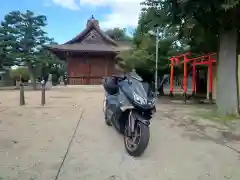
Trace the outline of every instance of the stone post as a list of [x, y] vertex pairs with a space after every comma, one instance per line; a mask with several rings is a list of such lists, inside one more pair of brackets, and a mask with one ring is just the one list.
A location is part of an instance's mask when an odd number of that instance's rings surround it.
[[25, 101], [24, 92], [24, 84], [21, 80], [20, 87], [20, 106], [21, 106], [25, 105]]
[[45, 82], [43, 79], [41, 82], [41, 93], [42, 91], [41, 96], [41, 105], [44, 106], [46, 102], [45, 97]]

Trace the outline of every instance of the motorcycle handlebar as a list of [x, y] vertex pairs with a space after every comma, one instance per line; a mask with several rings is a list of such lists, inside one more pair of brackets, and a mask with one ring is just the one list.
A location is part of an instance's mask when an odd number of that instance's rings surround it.
[[[125, 76], [121, 76], [113, 75], [110, 77], [114, 78], [114, 79], [116, 83], [120, 81], [122, 81], [128, 78]], [[103, 82], [105, 82], [107, 78], [110, 78], [108, 77], [103, 77]]]
[[117, 80], [115, 81], [122, 81], [128, 78], [125, 76], [121, 76], [113, 75], [111, 76]]

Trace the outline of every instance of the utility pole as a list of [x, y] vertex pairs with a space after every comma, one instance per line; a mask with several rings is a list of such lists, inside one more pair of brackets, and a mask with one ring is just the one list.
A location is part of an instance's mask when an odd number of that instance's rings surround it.
[[160, 30], [158, 26], [156, 29], [156, 32], [155, 32], [151, 30], [148, 32], [149, 34], [155, 36], [156, 40], [156, 50], [155, 54], [156, 52], [155, 59], [156, 57], [155, 62], [155, 76], [154, 80], [155, 78], [155, 84], [154, 82], [155, 86], [154, 88], [155, 90], [155, 94], [158, 95], [158, 65], [159, 59], [158, 61], [159, 56], [158, 58], [159, 41], [160, 38], [159, 37], [160, 31], [158, 30]]
[[157, 26], [156, 39], [156, 55], [155, 70], [155, 92], [157, 96], [158, 94], [158, 53], [159, 45], [158, 47], [159, 43], [159, 29]]

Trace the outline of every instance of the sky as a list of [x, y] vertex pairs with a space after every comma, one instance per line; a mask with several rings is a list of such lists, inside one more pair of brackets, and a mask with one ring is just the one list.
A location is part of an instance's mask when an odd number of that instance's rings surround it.
[[4, 19], [4, 15], [11, 11], [15, 10], [19, 10], [23, 12], [27, 10], [31, 10], [38, 15], [44, 15], [47, 17], [47, 21], [48, 25], [45, 27], [45, 31], [48, 33], [49, 37], [53, 37], [55, 41], [59, 43], [63, 43], [71, 39], [81, 32], [85, 28], [87, 20], [93, 15], [95, 19], [99, 20], [100, 26], [103, 30], [116, 27], [127, 28], [129, 33], [133, 31], [137, 24], [139, 15], [141, 8], [140, 3], [144, 0], [0, 0], [0, 20]]

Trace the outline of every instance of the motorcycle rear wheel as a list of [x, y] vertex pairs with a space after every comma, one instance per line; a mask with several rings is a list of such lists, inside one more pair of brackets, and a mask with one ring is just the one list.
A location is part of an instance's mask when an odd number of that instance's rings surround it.
[[133, 134], [132, 137], [129, 137], [128, 134], [128, 125], [126, 125], [124, 133], [124, 142], [126, 151], [132, 156], [135, 157], [141, 156], [144, 152], [148, 145], [149, 140], [150, 136], [149, 127], [138, 121], [137, 120], [136, 125], [134, 132], [134, 136]]

